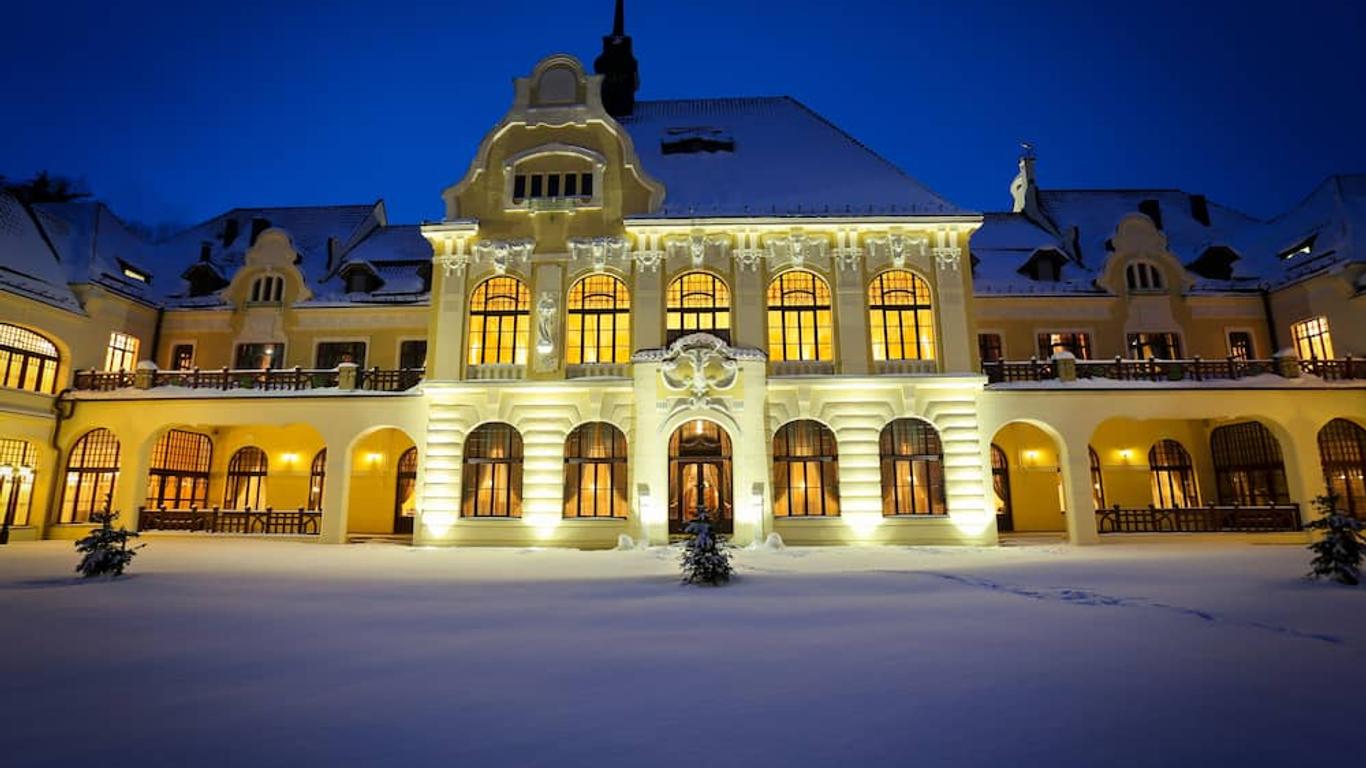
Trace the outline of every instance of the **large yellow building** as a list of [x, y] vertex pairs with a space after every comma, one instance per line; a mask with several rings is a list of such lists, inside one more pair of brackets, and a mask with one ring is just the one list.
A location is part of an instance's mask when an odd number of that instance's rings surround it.
[[1327, 486], [1356, 514], [1366, 514], [1366, 366], [1349, 354], [1366, 351], [1366, 177], [1334, 177], [1285, 217], [1260, 222], [1196, 196], [1169, 190], [1054, 191], [1038, 188], [1032, 156], [1022, 157], [1010, 212], [979, 214], [958, 209], [792, 98], [635, 101], [636, 64], [619, 22], [590, 75], [572, 56], [551, 55], [515, 83], [512, 105], [444, 196], [444, 220], [420, 225], [389, 224], [383, 205], [232, 210], [170, 238], [149, 243], [99, 203], [38, 204], [0, 196], [0, 506], [16, 539], [76, 537], [107, 509], [142, 530], [307, 537], [329, 542], [388, 535], [423, 544], [614, 546], [622, 539], [663, 544], [701, 509], [742, 545], [776, 534], [788, 543], [995, 543], [999, 531], [1056, 532], [1084, 544], [1111, 532], [1297, 530]]

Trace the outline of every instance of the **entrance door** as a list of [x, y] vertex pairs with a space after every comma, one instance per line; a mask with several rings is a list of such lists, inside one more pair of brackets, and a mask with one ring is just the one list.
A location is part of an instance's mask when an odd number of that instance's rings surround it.
[[416, 501], [417, 449], [411, 447], [401, 455], [397, 465], [394, 513], [394, 534], [412, 534], [414, 529], [413, 525]]
[[679, 427], [671, 437], [669, 445], [669, 533], [682, 534], [688, 522], [696, 517], [699, 503], [710, 517], [717, 532], [730, 534], [733, 530], [731, 447], [728, 435], [716, 424], [703, 420], [694, 420]]
[[993, 489], [996, 500], [997, 528], [998, 532], [1013, 532], [1013, 515], [1012, 511], [1008, 462], [1005, 452], [997, 445], [993, 443], [991, 447], [991, 458]]

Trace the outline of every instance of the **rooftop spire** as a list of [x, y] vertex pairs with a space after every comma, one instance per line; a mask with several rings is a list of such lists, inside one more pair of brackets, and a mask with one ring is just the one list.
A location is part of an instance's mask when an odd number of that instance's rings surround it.
[[629, 116], [633, 112], [635, 93], [639, 86], [638, 66], [632, 52], [632, 40], [624, 31], [624, 0], [616, 0], [612, 35], [602, 37], [603, 43], [602, 52], [594, 61], [594, 71], [603, 77], [601, 89], [602, 102], [608, 113], [615, 117]]

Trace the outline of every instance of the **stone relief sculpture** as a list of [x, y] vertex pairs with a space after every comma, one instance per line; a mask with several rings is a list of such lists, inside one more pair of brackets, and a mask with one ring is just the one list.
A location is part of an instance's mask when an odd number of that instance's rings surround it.
[[546, 290], [540, 294], [536, 307], [537, 316], [536, 335], [536, 351], [542, 358], [543, 368], [554, 367], [555, 337], [557, 317], [558, 317], [556, 294]]

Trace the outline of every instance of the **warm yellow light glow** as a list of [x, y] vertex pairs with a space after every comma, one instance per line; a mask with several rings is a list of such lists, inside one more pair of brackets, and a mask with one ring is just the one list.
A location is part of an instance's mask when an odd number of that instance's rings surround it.
[[1128, 463], [1132, 456], [1132, 450], [1127, 448], [1121, 449], [1118, 453], [1120, 458], [1124, 463]]
[[426, 511], [418, 514], [426, 531], [434, 537], [441, 537], [446, 535], [455, 522], [456, 516], [450, 512], [438, 511]]
[[294, 452], [285, 452], [281, 454], [281, 461], [286, 464], [293, 464], [297, 462], [299, 458], [298, 454]]
[[884, 517], [879, 513], [875, 514], [865, 513], [852, 513], [846, 512], [841, 518], [858, 539], [864, 540], [872, 538], [882, 524]]
[[385, 456], [380, 452], [370, 452], [366, 454], [366, 461], [373, 465], [381, 462]]

